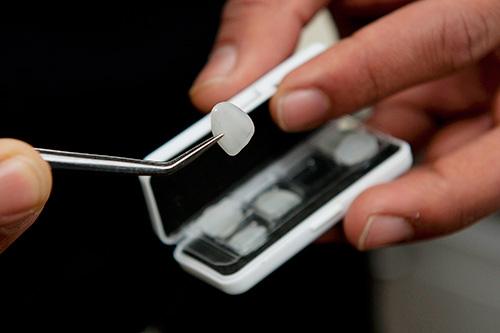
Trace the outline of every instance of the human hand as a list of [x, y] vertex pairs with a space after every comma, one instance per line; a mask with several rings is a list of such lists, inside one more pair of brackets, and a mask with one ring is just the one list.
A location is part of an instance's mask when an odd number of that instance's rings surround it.
[[39, 154], [28, 145], [20, 141], [9, 139], [0, 139], [0, 254], [36, 220], [49, 196], [52, 182], [50, 169], [47, 163], [43, 161]]
[[[500, 208], [500, 2], [496, 0], [424, 0], [412, 2], [407, 0], [338, 0], [331, 3], [338, 9], [337, 15], [345, 18], [367, 16], [373, 13], [382, 17], [338, 43], [321, 55], [294, 71], [285, 78], [271, 102], [271, 112], [276, 122], [286, 131], [298, 131], [315, 127], [330, 118], [354, 111], [369, 105], [375, 105], [373, 116], [368, 122], [373, 126], [410, 142], [415, 150], [423, 149], [423, 163], [399, 179], [367, 190], [353, 203], [344, 220], [344, 229], [347, 239], [360, 249], [371, 249], [391, 244], [443, 235], [465, 227]], [[218, 37], [211, 60], [198, 77], [191, 91], [192, 101], [202, 109], [208, 109], [215, 103], [232, 95], [287, 57], [294, 49], [301, 27], [321, 8], [327, 5], [327, 0], [245, 1], [232, 0], [227, 3]]]

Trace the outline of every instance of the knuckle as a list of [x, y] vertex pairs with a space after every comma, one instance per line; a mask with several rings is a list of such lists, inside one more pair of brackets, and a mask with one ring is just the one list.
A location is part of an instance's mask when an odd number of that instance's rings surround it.
[[366, 35], [370, 33], [369, 29], [362, 30], [352, 35], [348, 40], [356, 51], [358, 59], [358, 68], [364, 80], [365, 89], [362, 90], [363, 95], [361, 99], [365, 101], [375, 102], [384, 96], [384, 91], [388, 89], [383, 84], [384, 80], [383, 76], [385, 71], [380, 71], [374, 62], [375, 57], [371, 54], [372, 51], [370, 47], [366, 45], [366, 40], [370, 40], [372, 37]]
[[491, 38], [491, 26], [490, 21], [484, 14], [482, 10], [477, 9], [472, 4], [462, 9], [457, 9], [454, 11], [443, 11], [444, 13], [436, 36], [437, 42], [432, 44], [437, 46], [430, 51], [434, 54], [434, 59], [440, 63], [444, 62], [450, 69], [458, 69], [473, 63], [481, 58], [492, 47]]

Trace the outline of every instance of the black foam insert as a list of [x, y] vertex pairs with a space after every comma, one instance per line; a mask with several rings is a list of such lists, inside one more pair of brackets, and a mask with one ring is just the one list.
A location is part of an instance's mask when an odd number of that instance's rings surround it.
[[[204, 258], [198, 252], [200, 248], [200, 243], [206, 243], [207, 239], [204, 237], [196, 239], [189, 243], [183, 251], [201, 261], [221, 274], [228, 275], [236, 272], [261, 253], [279, 239], [299, 224], [306, 218], [326, 203], [398, 151], [399, 147], [392, 144], [385, 143], [378, 154], [366, 161], [350, 168], [345, 168], [342, 174], [338, 174], [338, 168], [333, 167], [329, 170], [325, 169], [324, 172], [326, 172], [322, 178], [322, 187], [317, 189], [317, 191], [305, 197], [303, 203], [298, 207], [294, 208], [293, 213], [287, 215], [279, 227], [271, 233], [266, 243], [257, 250], [246, 256], [241, 257], [238, 261], [226, 261], [222, 260], [223, 257], [227, 256], [227, 250], [220, 246], [203, 246], [203, 251], [209, 251], [209, 257], [215, 259], [220, 257], [221, 259], [212, 261], [206, 260], [207, 254], [204, 252]], [[214, 264], [215, 261], [224, 264]], [[280, 186], [286, 186], [285, 183]]]

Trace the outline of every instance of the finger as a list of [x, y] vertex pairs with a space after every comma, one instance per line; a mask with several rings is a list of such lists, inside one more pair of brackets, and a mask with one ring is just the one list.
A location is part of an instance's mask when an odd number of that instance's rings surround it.
[[0, 139], [0, 254], [34, 222], [48, 198], [51, 188], [51, 175], [49, 166], [30, 146], [17, 140], [5, 139]]
[[380, 131], [401, 139], [411, 144], [413, 149], [417, 150], [425, 144], [435, 131], [437, 127], [435, 119], [428, 113], [412, 104], [407, 103], [407, 100], [399, 97], [393, 100], [389, 100], [379, 105], [375, 108], [371, 117], [367, 120], [367, 124], [371, 127]]
[[494, 116], [493, 114], [495, 124], [500, 125], [500, 85], [497, 89], [497, 91], [495, 92], [492, 104], [493, 110]]
[[195, 81], [190, 93], [193, 103], [202, 110], [209, 110], [214, 104], [231, 96], [283, 60], [294, 50], [302, 27], [316, 12], [328, 2], [327, 0], [314, 0], [310, 1], [296, 0], [256, 0], [252, 1], [232, 0], [227, 3], [223, 13], [221, 26], [214, 49], [208, 63]]
[[340, 36], [343, 37], [349, 36], [361, 28], [374, 21], [378, 18], [403, 6], [414, 0], [337, 0], [331, 2], [329, 6], [330, 11], [335, 23]]
[[443, 128], [436, 133], [427, 147], [425, 154], [425, 161], [433, 161], [444, 155], [448, 154], [468, 143], [473, 141], [489, 130], [493, 129], [494, 123], [491, 114], [488, 113], [470, 118], [457, 121]]
[[484, 216], [500, 208], [500, 154], [496, 153], [500, 147], [500, 128], [496, 128], [472, 142], [426, 166], [421, 167], [392, 182], [371, 188], [358, 197], [352, 205], [345, 219], [344, 227], [348, 240], [360, 249], [370, 249], [407, 241], [427, 238], [446, 234], [464, 228]]
[[[335, 45], [329, 50], [293, 72], [285, 78], [271, 104], [272, 114], [277, 123], [285, 130], [294, 131], [312, 128], [332, 117], [359, 109], [396, 92], [417, 84], [441, 77], [476, 62], [494, 49], [500, 42], [500, 2], [493, 0], [480, 0], [472, 2], [467, 0], [423, 0], [408, 5], [371, 24], [354, 35]], [[424, 17], [426, 24], [421, 24]]]
[[[466, 116], [475, 117], [480, 109], [487, 110], [491, 101], [491, 95], [483, 81], [483, 77], [477, 67], [471, 67], [450, 76], [411, 88], [383, 100], [375, 106], [373, 116], [367, 121], [370, 125], [384, 132], [407, 141], [412, 144], [413, 148], [418, 149], [427, 143], [443, 119], [447, 121]], [[461, 128], [459, 126], [452, 132], [456, 132]], [[466, 125], [463, 129], [470, 127]]]
[[[490, 114], [484, 114], [479, 116], [454, 123], [441, 130], [435, 135], [426, 152], [426, 160], [431, 161], [451, 152], [467, 143], [472, 141], [492, 128], [493, 124], [492, 118]], [[368, 124], [372, 127], [394, 136], [401, 134], [402, 139], [412, 143], [423, 141], [422, 136], [428, 136], [434, 126], [428, 123], [429, 115], [424, 112], [419, 112], [413, 109], [400, 109], [396, 111], [388, 109], [382, 109], [382, 112], [376, 113], [370, 120]], [[336, 226], [319, 238], [317, 242], [322, 243], [341, 242], [346, 240], [340, 229]]]

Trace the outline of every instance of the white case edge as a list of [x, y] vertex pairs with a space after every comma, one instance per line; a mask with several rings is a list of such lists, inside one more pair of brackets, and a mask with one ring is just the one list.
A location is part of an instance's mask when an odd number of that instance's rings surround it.
[[[368, 187], [390, 180], [401, 174], [411, 166], [412, 160], [411, 150], [408, 144], [396, 139], [392, 139], [401, 149], [396, 153], [311, 215], [240, 270], [232, 275], [223, 275], [191, 257], [182, 253], [182, 246], [177, 246], [174, 252], [174, 257], [185, 270], [214, 286], [229, 294], [237, 294], [245, 292], [313, 241], [336, 223], [341, 220], [348, 207], [355, 197]], [[311, 59], [325, 50], [325, 46], [321, 44], [316, 44], [294, 55], [229, 100], [247, 112], [251, 111], [257, 106], [269, 99], [276, 91], [278, 84], [289, 72]], [[210, 119], [207, 115], [147, 156], [146, 159], [163, 161], [173, 157], [180, 153], [209, 133], [210, 129]], [[150, 182], [151, 176], [139, 177], [154, 230], [161, 241], [166, 244], [174, 244], [178, 242], [181, 236], [170, 237], [166, 234]]]
[[[275, 93], [278, 85], [285, 76], [296, 68], [310, 60], [325, 50], [326, 46], [320, 43], [315, 43], [305, 49], [298, 52], [292, 56], [234, 96], [228, 101], [235, 104], [248, 113], [267, 100]], [[210, 132], [210, 119], [208, 114], [161, 146], [144, 158], [148, 160], [164, 161], [178, 155]], [[170, 245], [177, 243], [182, 236], [181, 234], [169, 235], [164, 230], [162, 219], [151, 185], [151, 176], [140, 176], [139, 179], [145, 198], [153, 229], [160, 240], [164, 243]]]
[[400, 147], [398, 151], [344, 191], [307, 218], [297, 226], [259, 255], [239, 271], [230, 275], [223, 275], [182, 252], [182, 246], [177, 246], [174, 253], [175, 258], [185, 270], [229, 294], [237, 294], [245, 292], [317, 238], [334, 225], [341, 220], [351, 203], [361, 192], [371, 186], [389, 181], [409, 169], [412, 163], [412, 157], [411, 150], [408, 144], [399, 140], [391, 140]]

